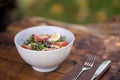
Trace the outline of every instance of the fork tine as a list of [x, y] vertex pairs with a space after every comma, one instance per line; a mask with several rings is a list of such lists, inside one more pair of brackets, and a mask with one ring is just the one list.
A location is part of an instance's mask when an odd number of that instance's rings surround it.
[[84, 64], [84, 65], [88, 65], [89, 60], [90, 62], [91, 56], [92, 55], [88, 55], [88, 57]]
[[96, 57], [97, 56], [93, 56], [93, 58], [90, 66], [92, 67], [95, 61]]
[[92, 67], [95, 61], [96, 57], [97, 56], [88, 55], [88, 56], [87, 60], [86, 60], [84, 65]]
[[88, 66], [92, 67], [95, 61], [96, 56], [95, 58], [95, 56], [91, 56], [91, 58]]
[[88, 57], [84, 65], [89, 65], [89, 64], [91, 61], [92, 55], [88, 55]]
[[90, 54], [90, 60], [89, 58], [88, 66], [90, 66], [92, 62], [93, 58], [92, 54], [91, 56]]

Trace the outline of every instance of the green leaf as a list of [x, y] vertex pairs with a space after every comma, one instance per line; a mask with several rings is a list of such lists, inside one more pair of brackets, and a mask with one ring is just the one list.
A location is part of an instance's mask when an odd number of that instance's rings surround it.
[[38, 46], [40, 50], [41, 50], [45, 49], [45, 45], [43, 44], [42, 44]]
[[34, 43], [31, 42], [30, 44], [32, 48], [32, 50], [36, 50], [37, 49], [37, 45], [38, 44]]
[[66, 40], [66, 36], [62, 36], [62, 41], [65, 41]]
[[59, 40], [57, 40], [57, 42], [61, 42], [66, 40], [66, 36], [61, 36]]
[[34, 42], [33, 36], [30, 36], [29, 39], [30, 43], [33, 42]]

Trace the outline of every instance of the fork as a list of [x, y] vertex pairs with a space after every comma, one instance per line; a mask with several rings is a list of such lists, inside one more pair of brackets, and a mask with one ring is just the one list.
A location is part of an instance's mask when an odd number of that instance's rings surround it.
[[96, 57], [97, 56], [88, 55], [88, 57], [84, 64], [84, 67], [83, 65], [82, 69], [78, 74], [78, 75], [73, 78], [73, 80], [77, 80], [79, 77], [83, 72], [88, 70], [92, 68], [94, 64]]

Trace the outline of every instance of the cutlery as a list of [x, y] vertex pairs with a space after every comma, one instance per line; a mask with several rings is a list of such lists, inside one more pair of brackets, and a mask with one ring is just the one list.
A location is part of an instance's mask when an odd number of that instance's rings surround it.
[[111, 62], [111, 60], [107, 60], [103, 62], [102, 62], [93, 75], [91, 79], [92, 80], [96, 79], [97, 77], [98, 76], [102, 73], [102, 72]]
[[91, 69], [91, 67], [93, 67], [96, 57], [96, 56], [89, 55], [87, 59], [84, 64], [84, 65], [82, 69], [78, 74], [78, 75], [73, 78], [73, 80], [77, 80], [82, 73], [87, 70]]

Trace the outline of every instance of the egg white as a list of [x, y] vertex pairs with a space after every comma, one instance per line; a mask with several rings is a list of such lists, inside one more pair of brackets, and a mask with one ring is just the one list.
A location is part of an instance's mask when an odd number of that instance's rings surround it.
[[60, 39], [61, 35], [58, 33], [53, 34], [58, 36], [56, 38], [52, 38], [52, 37], [48, 40], [51, 41], [56, 41]]

